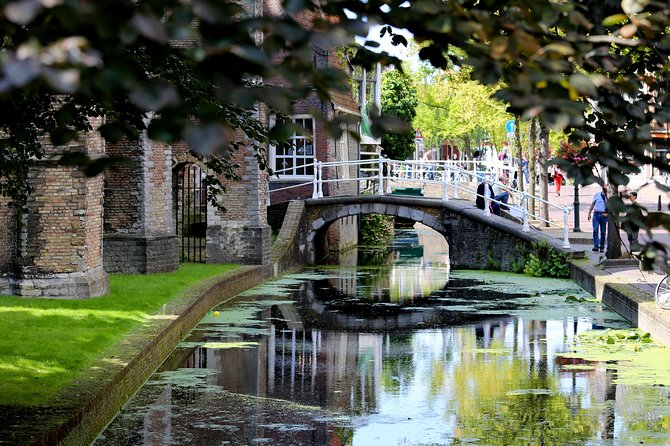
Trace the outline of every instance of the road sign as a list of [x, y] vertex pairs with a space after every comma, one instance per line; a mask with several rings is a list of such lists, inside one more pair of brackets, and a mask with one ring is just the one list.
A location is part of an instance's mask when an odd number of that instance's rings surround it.
[[514, 133], [516, 129], [516, 124], [515, 120], [507, 120], [505, 124], [505, 129], [507, 133]]

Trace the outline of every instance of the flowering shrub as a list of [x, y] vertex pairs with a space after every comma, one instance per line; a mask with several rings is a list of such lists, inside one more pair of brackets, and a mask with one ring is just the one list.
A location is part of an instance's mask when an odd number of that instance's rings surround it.
[[579, 147], [575, 147], [575, 146], [566, 141], [562, 141], [557, 149], [554, 150], [554, 157], [558, 159], [562, 158], [574, 166], [580, 166], [591, 165], [592, 163], [586, 152], [588, 148], [584, 143], [581, 143]]

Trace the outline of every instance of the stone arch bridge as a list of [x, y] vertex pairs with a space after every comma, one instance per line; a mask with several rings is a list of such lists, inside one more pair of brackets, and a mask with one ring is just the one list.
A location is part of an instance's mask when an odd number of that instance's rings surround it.
[[276, 270], [290, 269], [292, 265], [312, 264], [326, 256], [328, 252], [326, 235], [328, 227], [337, 220], [367, 214], [378, 214], [400, 217], [424, 224], [443, 235], [448, 243], [451, 268], [472, 269], [491, 269], [494, 265], [505, 271], [511, 271], [522, 260], [525, 250], [535, 241], [543, 241], [572, 258], [584, 257], [584, 251], [563, 247], [561, 241], [533, 227], [529, 232], [523, 232], [520, 222], [494, 215], [487, 216], [469, 200], [444, 200], [419, 197], [407, 197], [395, 195], [360, 195], [322, 198], [290, 202], [279, 236], [273, 247], [272, 260]]

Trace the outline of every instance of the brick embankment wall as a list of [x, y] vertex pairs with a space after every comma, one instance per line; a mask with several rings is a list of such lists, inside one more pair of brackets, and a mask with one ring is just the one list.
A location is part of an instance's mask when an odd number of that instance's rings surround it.
[[270, 277], [270, 267], [243, 266], [231, 272], [212, 279], [190, 289], [183, 295], [167, 305], [163, 311], [123, 340], [113, 351], [83, 374], [86, 381], [77, 383], [56, 397], [58, 401], [66, 401], [70, 405], [47, 419], [41, 418], [38, 426], [35, 422], [35, 417], [25, 416], [24, 426], [18, 425], [12, 426], [13, 444], [48, 445], [83, 445], [91, 442], [119, 410], [143, 384], [210, 309], [216, 305], [224, 305], [241, 292], [262, 283]]
[[284, 221], [277, 239], [273, 245], [271, 257], [272, 261], [273, 273], [275, 276], [301, 267], [306, 263], [307, 259], [306, 255], [305, 236], [302, 230], [306, 216], [305, 211], [305, 202], [301, 200], [290, 202], [285, 215]]
[[659, 307], [655, 301], [653, 296], [629, 283], [625, 283], [620, 277], [596, 268], [595, 266], [584, 261], [572, 261], [571, 266], [571, 279], [634, 325], [641, 329], [650, 333], [653, 338], [666, 345], [670, 346], [670, 312]]

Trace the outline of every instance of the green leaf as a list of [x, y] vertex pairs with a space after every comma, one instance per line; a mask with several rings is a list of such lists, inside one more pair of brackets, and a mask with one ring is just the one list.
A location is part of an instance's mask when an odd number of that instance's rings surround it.
[[159, 79], [153, 81], [149, 84], [137, 86], [129, 95], [130, 101], [143, 111], [159, 111], [170, 105], [178, 103], [180, 99], [176, 89], [170, 82]]
[[630, 18], [625, 14], [613, 14], [603, 19], [602, 24], [606, 27], [619, 25], [625, 23]]

